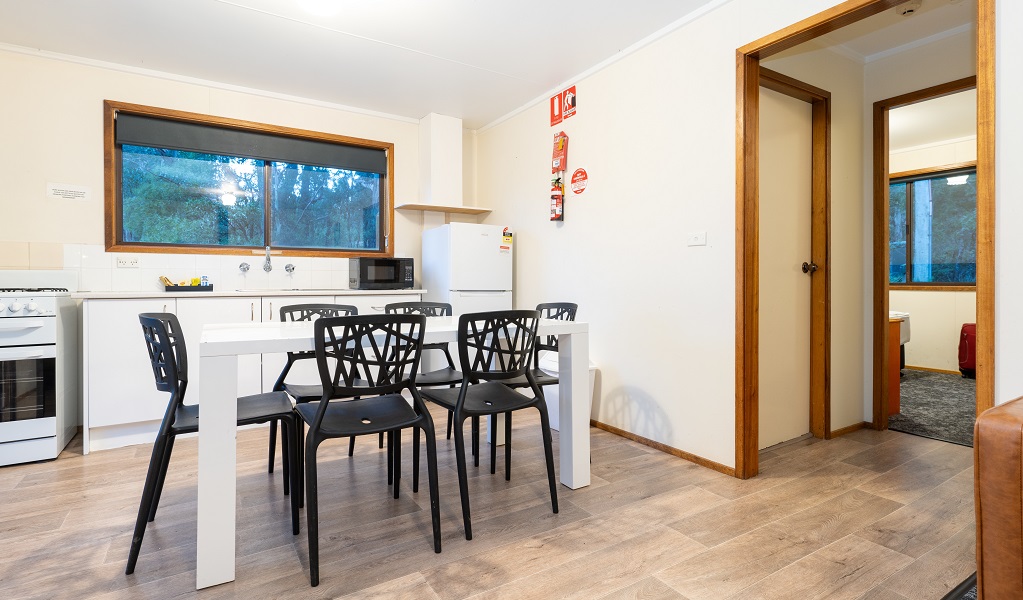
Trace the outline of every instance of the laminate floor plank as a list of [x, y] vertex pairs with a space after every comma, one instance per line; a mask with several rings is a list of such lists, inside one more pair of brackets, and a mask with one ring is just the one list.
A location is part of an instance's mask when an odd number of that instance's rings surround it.
[[670, 526], [708, 546], [714, 546], [747, 532], [829, 500], [851, 490], [875, 476], [873, 472], [836, 461], [803, 477], [742, 497], [723, 506], [712, 508], [679, 521]]
[[481, 466], [467, 469], [475, 539], [463, 539], [453, 440], [443, 439], [444, 410], [432, 407], [438, 438], [443, 553], [434, 554], [425, 467], [419, 493], [411, 493], [411, 434], [403, 435], [400, 496], [396, 501], [386, 481], [386, 455], [372, 436], [357, 440], [354, 457], [347, 457], [347, 440], [328, 440], [319, 451], [321, 586], [309, 587], [305, 510], [301, 514], [301, 534], [291, 535], [288, 497], [283, 496], [280, 449], [274, 474], [266, 473], [267, 427], [240, 428], [237, 439], [237, 581], [196, 592], [195, 588], [197, 439], [186, 436], [178, 439], [156, 521], [148, 526], [135, 575], [123, 573], [151, 448], [146, 444], [82, 455], [80, 436], [54, 461], [0, 468], [0, 598], [200, 599], [513, 597], [519, 600], [556, 597], [682, 599], [777, 596], [794, 573], [802, 597], [859, 595], [862, 600], [934, 600], [975, 569], [970, 450], [890, 431], [861, 430], [830, 441], [801, 439], [762, 452], [763, 475], [744, 482], [591, 427], [592, 485], [575, 491], [559, 485], [560, 514], [552, 514], [537, 416], [516, 414], [511, 482], [503, 478], [503, 448], [499, 448], [497, 475], [489, 474], [489, 446], [483, 442]]
[[826, 598], [838, 600], [855, 600], [899, 570], [912, 562], [912, 558], [850, 534], [776, 572], [734, 595], [735, 599], [782, 600], [793, 598], [816, 600]]
[[919, 558], [936, 546], [944, 542], [974, 521], [973, 469], [969, 468], [939, 485], [930, 492], [861, 530], [856, 535], [914, 558]]

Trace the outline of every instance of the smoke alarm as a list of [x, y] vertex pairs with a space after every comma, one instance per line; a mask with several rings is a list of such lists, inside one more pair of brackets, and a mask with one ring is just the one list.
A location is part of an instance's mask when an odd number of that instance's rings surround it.
[[922, 3], [920, 0], [913, 0], [897, 6], [893, 9], [901, 16], [911, 16], [915, 14], [920, 10]]

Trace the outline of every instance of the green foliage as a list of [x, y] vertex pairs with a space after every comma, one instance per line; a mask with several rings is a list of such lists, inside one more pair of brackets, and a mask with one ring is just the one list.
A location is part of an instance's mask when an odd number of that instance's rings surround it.
[[379, 249], [380, 175], [313, 166], [271, 163], [271, 230], [268, 237], [265, 231], [264, 175], [265, 163], [260, 160], [125, 145], [122, 149], [122, 212], [124, 241], [183, 245], [264, 246], [336, 249]]

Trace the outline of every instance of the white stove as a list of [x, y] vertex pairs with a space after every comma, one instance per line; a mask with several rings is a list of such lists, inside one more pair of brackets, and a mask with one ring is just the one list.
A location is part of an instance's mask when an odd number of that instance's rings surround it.
[[58, 271], [0, 271], [0, 466], [56, 458], [75, 434], [78, 420], [77, 399], [77, 310], [71, 298], [68, 283], [76, 280], [73, 273]]

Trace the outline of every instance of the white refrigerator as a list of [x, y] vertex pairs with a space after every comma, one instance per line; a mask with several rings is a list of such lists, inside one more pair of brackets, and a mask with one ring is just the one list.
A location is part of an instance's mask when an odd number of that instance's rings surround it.
[[513, 242], [503, 226], [465, 223], [451, 223], [424, 231], [422, 250], [422, 285], [425, 290], [424, 300], [450, 303], [455, 316], [467, 313], [512, 309], [512, 268]]

